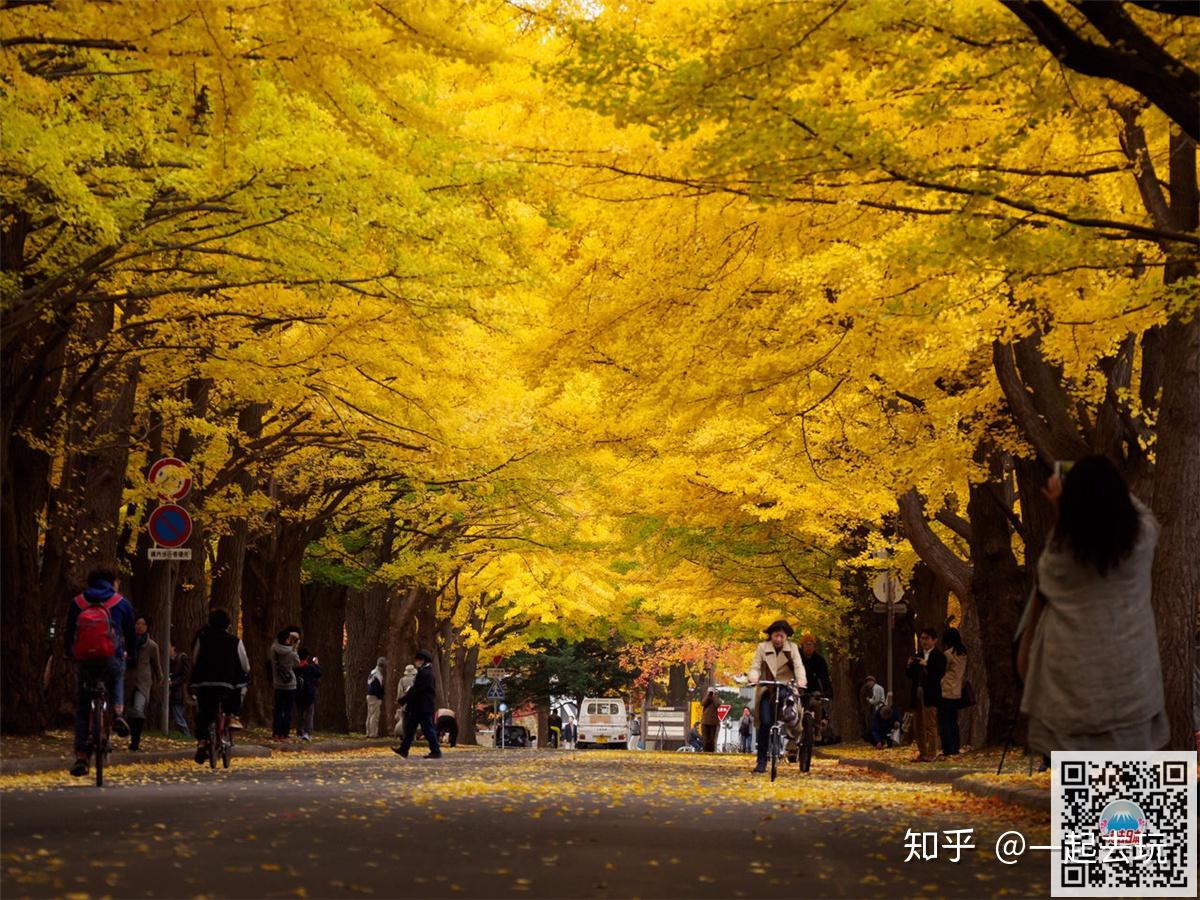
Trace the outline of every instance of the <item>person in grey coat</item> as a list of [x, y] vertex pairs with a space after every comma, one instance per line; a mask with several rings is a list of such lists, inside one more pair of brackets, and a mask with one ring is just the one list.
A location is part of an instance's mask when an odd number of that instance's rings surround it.
[[1104, 456], [1090, 456], [1076, 462], [1065, 476], [1053, 475], [1045, 491], [1058, 511], [1057, 521], [1037, 565], [1037, 585], [1019, 627], [1018, 668], [1025, 680], [1020, 710], [1029, 716], [1029, 747], [1045, 755], [1054, 750], [1109, 751], [1149, 751], [1163, 748], [1170, 738], [1154, 614], [1151, 602], [1151, 575], [1159, 526], [1150, 510], [1132, 495], [1116, 466]]
[[301, 633], [299, 628], [289, 627], [280, 631], [270, 650], [272, 681], [274, 690], [273, 737], [274, 741], [286, 741], [289, 735], [298, 682], [294, 671], [300, 660], [297, 650]]

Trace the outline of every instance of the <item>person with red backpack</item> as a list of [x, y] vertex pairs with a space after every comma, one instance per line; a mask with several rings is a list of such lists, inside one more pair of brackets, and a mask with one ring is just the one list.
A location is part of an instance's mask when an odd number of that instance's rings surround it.
[[134, 613], [130, 601], [119, 593], [119, 579], [114, 567], [100, 567], [89, 573], [86, 588], [72, 599], [68, 610], [64, 635], [66, 652], [75, 665], [77, 691], [76, 699], [74, 747], [76, 759], [69, 773], [80, 778], [88, 773], [90, 686], [93, 679], [103, 677], [114, 715], [113, 729], [121, 736], [129, 735], [129, 728], [123, 717], [125, 650], [134, 640]]

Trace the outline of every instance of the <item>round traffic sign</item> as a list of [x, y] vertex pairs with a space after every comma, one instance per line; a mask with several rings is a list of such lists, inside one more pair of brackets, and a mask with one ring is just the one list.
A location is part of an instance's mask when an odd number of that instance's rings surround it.
[[158, 546], [169, 548], [180, 547], [190, 539], [193, 527], [191, 517], [185, 509], [175, 504], [163, 504], [156, 508], [150, 515], [147, 526], [151, 537]]
[[184, 462], [174, 457], [158, 459], [151, 467], [147, 479], [161, 501], [178, 501], [188, 494], [192, 485], [192, 481], [189, 470]]

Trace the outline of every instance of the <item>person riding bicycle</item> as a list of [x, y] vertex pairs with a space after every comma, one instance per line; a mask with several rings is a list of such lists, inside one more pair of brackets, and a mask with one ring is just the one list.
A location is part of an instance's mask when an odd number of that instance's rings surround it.
[[[801, 636], [799, 644], [801, 653], [801, 659], [806, 675], [807, 685], [802, 702], [806, 702], [808, 693], [819, 692], [826, 702], [833, 700], [833, 688], [827, 663], [823, 656], [816, 651], [816, 638], [810, 631], [804, 631]], [[816, 730], [818, 734], [823, 733], [828, 726], [828, 719], [825, 715], [825, 709], [817, 710]], [[794, 754], [789, 754], [789, 761], [795, 762]]]
[[118, 735], [128, 736], [129, 728], [123, 717], [125, 651], [134, 641], [134, 612], [130, 601], [119, 593], [119, 578], [114, 567], [96, 568], [87, 575], [87, 588], [70, 600], [64, 634], [66, 654], [75, 663], [76, 683], [75, 735], [74, 741], [75, 761], [70, 770], [71, 775], [81, 777], [87, 774], [90, 745], [91, 683], [98, 678], [103, 679], [114, 716], [113, 729]]
[[[748, 674], [750, 683], [757, 686], [754, 701], [754, 718], [757, 729], [757, 761], [754, 773], [765, 773], [771, 725], [775, 722], [775, 694], [780, 688], [758, 685], [758, 681], [774, 681], [789, 684], [796, 693], [808, 684], [799, 648], [789, 640], [794, 630], [786, 620], [777, 620], [764, 629], [769, 638], [758, 645]], [[788, 750], [793, 753], [796, 741], [798, 718], [792, 705], [792, 716], [783, 715], [784, 721], [788, 723]], [[782, 704], [789, 698], [782, 698]]]
[[217, 713], [218, 704], [223, 705], [229, 730], [236, 730], [242, 727], [238, 718], [241, 706], [242, 688], [248, 684], [250, 667], [244, 644], [235, 634], [229, 633], [231, 617], [227, 610], [219, 607], [210, 610], [207, 624], [198, 633], [193, 645], [190, 688], [197, 698], [196, 726], [197, 746], [194, 760], [200, 764], [207, 760], [209, 727]]

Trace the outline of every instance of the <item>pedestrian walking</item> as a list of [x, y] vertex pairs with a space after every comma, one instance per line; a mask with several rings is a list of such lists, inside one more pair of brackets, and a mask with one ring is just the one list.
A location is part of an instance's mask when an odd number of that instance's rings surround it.
[[549, 713], [548, 720], [549, 741], [551, 746], [557, 749], [561, 745], [563, 722], [561, 716], [556, 708]]
[[381, 736], [380, 725], [386, 678], [386, 658], [381, 656], [377, 660], [376, 667], [370, 671], [367, 682], [365, 733], [367, 737], [376, 737]]
[[562, 734], [564, 746], [569, 749], [574, 749], [578, 738], [578, 727], [575, 717], [568, 717], [568, 723], [564, 725]]
[[701, 721], [702, 745], [703, 752], [712, 753], [716, 752], [716, 739], [720, 724], [718, 707], [719, 703], [715, 688], [710, 686], [707, 690], [701, 704], [702, 708]]
[[946, 669], [946, 657], [937, 647], [937, 631], [931, 628], [923, 628], [919, 634], [920, 649], [909, 657], [906, 673], [912, 684], [911, 700], [914, 710], [914, 720], [919, 752], [914, 761], [928, 762], [936, 760], [938, 750], [937, 712], [941, 697], [941, 681]]
[[398, 701], [398, 705], [406, 708], [405, 725], [400, 746], [392, 748], [400, 756], [407, 757], [419, 726], [431, 747], [426, 758], [439, 758], [443, 755], [439, 747], [437, 730], [434, 714], [436, 707], [436, 691], [432, 663], [433, 656], [428, 650], [417, 650], [415, 663], [417, 670], [412, 686]]
[[297, 735], [299, 739], [306, 742], [311, 741], [315, 715], [315, 705], [317, 698], [320, 679], [323, 673], [317, 657], [312, 655], [308, 648], [302, 646], [298, 652], [300, 661], [295, 670], [297, 678], [296, 708], [297, 714]]
[[190, 656], [185, 652], [180, 652], [173, 640], [170, 644], [169, 669], [169, 696], [171, 725], [186, 737], [192, 736], [186, 719], [184, 686], [188, 682], [191, 669]]
[[1151, 601], [1151, 576], [1159, 526], [1150, 510], [1132, 494], [1117, 468], [1104, 456], [1090, 456], [1076, 462], [1065, 476], [1054, 475], [1045, 489], [1058, 518], [1037, 565], [1037, 585], [1022, 620], [1018, 668], [1026, 677], [1020, 710], [1029, 716], [1029, 747], [1045, 755], [1055, 750], [1106, 751], [1160, 750], [1169, 740], [1170, 728], [1166, 712], [1155, 621]]
[[273, 721], [273, 740], [280, 742], [287, 740], [291, 729], [291, 723], [298, 683], [296, 678], [295, 669], [300, 660], [296, 649], [300, 640], [300, 629], [290, 626], [280, 631], [270, 651], [270, 658], [274, 698]]
[[135, 638], [129, 654], [128, 669], [132, 671], [132, 678], [126, 679], [128, 718], [131, 735], [129, 749], [132, 753], [140, 751], [141, 736], [145, 726], [147, 706], [152, 692], [164, 680], [158, 644], [149, 637], [150, 622], [146, 616], [139, 616], [135, 621]]
[[946, 660], [946, 671], [941, 680], [941, 697], [938, 708], [938, 726], [942, 757], [956, 756], [960, 751], [959, 711], [962, 707], [962, 695], [967, 663], [967, 652], [958, 629], [951, 627], [942, 632], [942, 645]]
[[629, 735], [628, 748], [633, 750], [642, 749], [640, 740], [641, 736], [641, 724], [639, 716], [635, 715], [630, 717], [629, 728]]
[[395, 711], [394, 735], [399, 738], [403, 733], [405, 711], [403, 706], [399, 706], [399, 701], [411, 688], [418, 670], [413, 664], [408, 664], [398, 681], [396, 697], [397, 705]]
[[738, 728], [740, 743], [740, 752], [746, 754], [752, 752], [753, 718], [749, 707], [744, 707]]

